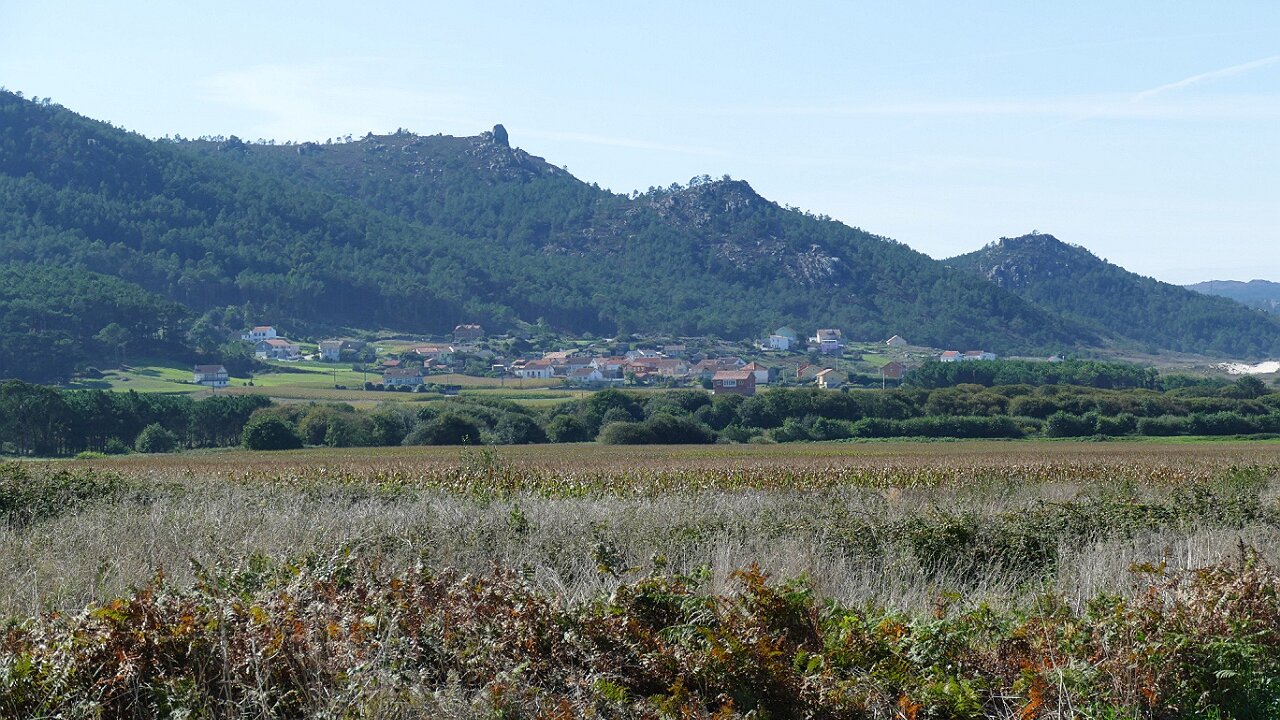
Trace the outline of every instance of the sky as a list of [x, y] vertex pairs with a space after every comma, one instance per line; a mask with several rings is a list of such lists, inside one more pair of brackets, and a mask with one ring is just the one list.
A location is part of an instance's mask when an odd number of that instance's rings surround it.
[[1084, 247], [1128, 269], [1171, 282], [1258, 278], [1280, 281], [1280, 3], [1272, 2], [752, 2], [362, 2], [80, 2], [0, 0], [0, 85], [152, 137], [234, 135], [245, 139], [320, 140], [406, 129], [421, 134], [473, 135], [502, 122], [515, 145], [618, 193], [670, 185], [703, 174], [747, 180], [764, 197], [890, 237], [939, 259], [968, 252], [997, 239], [1037, 230]]

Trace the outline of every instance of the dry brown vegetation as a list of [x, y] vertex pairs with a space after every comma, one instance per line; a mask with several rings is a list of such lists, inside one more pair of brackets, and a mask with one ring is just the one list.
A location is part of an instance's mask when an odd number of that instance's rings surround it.
[[[490, 449], [405, 448], [267, 453], [219, 452], [67, 462], [10, 464], [10, 497], [0, 539], [0, 616], [31, 619], [51, 610], [75, 617], [84, 606], [108, 606], [142, 586], [163, 570], [161, 594], [185, 591], [229, 572], [274, 577], [272, 568], [350, 568], [368, 584], [449, 571], [479, 578], [568, 613], [591, 612], [601, 598], [651, 591], [645, 578], [676, 578], [690, 598], [737, 598], [744, 588], [734, 573], [756, 565], [773, 578], [803, 578], [807, 602], [890, 615], [908, 636], [929, 619], [993, 612], [1014, 625], [1050, 596], [1078, 625], [1102, 597], [1141, 597], [1152, 581], [1143, 566], [1172, 581], [1200, 567], [1280, 567], [1280, 443], [1032, 443], [968, 442], [679, 447], [537, 446]], [[1038, 714], [1062, 713], [1062, 692], [1001, 685], [1012, 700], [997, 702], [981, 682], [971, 688], [977, 709], [940, 715], [917, 708], [916, 717], [1016, 714], [1039, 692]], [[456, 687], [457, 716], [477, 715], [474, 693], [494, 688], [473, 678]], [[646, 716], [658, 712], [622, 684], [623, 711], [604, 716]], [[926, 697], [888, 682], [887, 708]], [[689, 705], [713, 712], [725, 699], [694, 694]], [[767, 593], [765, 580], [751, 580], [756, 593]], [[41, 489], [18, 497], [16, 486]], [[1117, 694], [1106, 701], [1129, 708]]]

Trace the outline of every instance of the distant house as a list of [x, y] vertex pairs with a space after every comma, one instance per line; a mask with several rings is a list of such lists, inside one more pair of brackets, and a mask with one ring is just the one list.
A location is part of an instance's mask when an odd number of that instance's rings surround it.
[[409, 386], [415, 386], [423, 384], [424, 377], [422, 368], [390, 368], [385, 371], [383, 375], [383, 384], [388, 387]]
[[592, 367], [584, 367], [569, 372], [566, 379], [570, 382], [576, 384], [591, 384], [604, 382], [606, 379], [599, 369]]
[[893, 361], [879, 368], [882, 379], [899, 380], [903, 377], [906, 368], [901, 362]]
[[797, 331], [788, 326], [783, 326], [773, 331], [772, 335], [784, 337], [793, 345], [797, 343], [799, 339]]
[[838, 329], [819, 329], [810, 340], [810, 344], [821, 353], [826, 354], [831, 354], [838, 353], [843, 349], [842, 338], [842, 332]]
[[610, 357], [596, 357], [591, 360], [591, 366], [597, 368], [606, 377], [621, 377], [624, 368], [629, 362], [627, 358], [620, 356], [612, 356]]
[[684, 377], [689, 375], [691, 366], [687, 361], [679, 358], [654, 357], [650, 358], [637, 358], [629, 361], [627, 369], [634, 371], [642, 371], [666, 377]]
[[324, 340], [319, 343], [319, 352], [321, 361], [326, 362], [339, 362], [343, 345], [343, 341], [339, 340]]
[[794, 341], [786, 336], [777, 334], [771, 334], [764, 345], [767, 349], [783, 351], [789, 351]]
[[196, 365], [193, 369], [192, 383], [215, 388], [228, 386], [229, 381], [229, 376], [227, 371], [223, 365]]
[[552, 378], [554, 373], [552, 363], [547, 360], [544, 359], [540, 360], [532, 360], [520, 365], [515, 365], [512, 369], [512, 374], [521, 379], [548, 379]]
[[796, 372], [796, 379], [801, 380], [808, 380], [816, 378], [817, 374], [823, 370], [821, 366], [809, 364], [808, 363], [799, 365]]
[[756, 362], [751, 362], [741, 368], [741, 370], [752, 373], [755, 377], [755, 384], [762, 385], [768, 384], [777, 378], [777, 369], [765, 367]]
[[712, 393], [718, 395], [723, 394], [728, 395], [733, 394], [747, 396], [754, 396], [756, 388], [755, 375], [751, 372], [743, 370], [722, 370], [715, 373], [712, 377]]
[[962, 359], [967, 361], [990, 360], [994, 360], [998, 357], [993, 353], [980, 350], [965, 351]]
[[275, 337], [259, 341], [255, 346], [255, 355], [260, 359], [293, 360], [300, 358], [300, 350], [299, 346], [283, 338]]
[[961, 360], [962, 356], [960, 352], [952, 350], [948, 350], [941, 353], [938, 358], [939, 362], [955, 362]]
[[402, 360], [395, 358], [386, 358], [380, 362], [380, 366], [386, 369], [402, 367]]
[[433, 344], [420, 346], [414, 349], [415, 353], [427, 360], [437, 361], [441, 363], [450, 363], [455, 352], [455, 347], [448, 345], [437, 345]]
[[737, 370], [742, 368], [746, 363], [737, 357], [729, 356], [730, 357], [708, 358], [700, 361], [690, 368], [690, 373], [704, 379], [710, 378], [717, 372], [723, 370]]
[[894, 334], [892, 337], [885, 341], [887, 346], [894, 347], [906, 347], [909, 343], [899, 335]]
[[242, 340], [256, 343], [264, 340], [273, 339], [279, 337], [273, 326], [256, 326], [241, 336]]
[[455, 327], [453, 331], [453, 336], [456, 341], [478, 340], [484, 338], [484, 332], [482, 326], [478, 324], [460, 324]]
[[653, 350], [643, 349], [633, 349], [624, 354], [629, 360], [633, 360], [649, 358], [650, 359], [663, 357], [662, 353]]
[[1052, 355], [1047, 358], [1047, 362], [1053, 363], [1057, 363], [1064, 362], [1064, 357], [1060, 355]]
[[843, 383], [836, 370], [828, 368], [817, 373], [816, 378], [816, 383], [818, 387], [825, 389], [835, 389], [840, 387]]

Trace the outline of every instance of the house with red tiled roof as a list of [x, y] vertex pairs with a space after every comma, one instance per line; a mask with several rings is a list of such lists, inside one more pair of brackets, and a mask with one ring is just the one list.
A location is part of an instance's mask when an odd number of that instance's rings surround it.
[[900, 380], [903, 376], [906, 368], [902, 363], [895, 361], [891, 361], [880, 368], [880, 372], [882, 379]]
[[726, 395], [733, 394], [747, 396], [755, 395], [756, 388], [755, 375], [751, 372], [743, 370], [719, 370], [712, 377], [712, 393], [718, 395]]
[[300, 350], [299, 346], [283, 338], [274, 337], [258, 341], [255, 347], [255, 355], [261, 359], [294, 360], [300, 358]]
[[955, 362], [962, 359], [961, 353], [959, 351], [949, 350], [941, 353], [938, 359], [941, 362]]
[[742, 371], [751, 372], [755, 377], [755, 381], [757, 385], [761, 385], [768, 384], [777, 378], [777, 369], [763, 366], [754, 361], [747, 364], [741, 368]]
[[257, 326], [242, 334], [242, 340], [256, 343], [261, 341], [278, 337], [277, 331], [271, 326]]

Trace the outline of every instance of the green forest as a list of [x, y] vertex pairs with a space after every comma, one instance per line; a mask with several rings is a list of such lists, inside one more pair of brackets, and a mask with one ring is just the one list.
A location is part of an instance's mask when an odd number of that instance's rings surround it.
[[[1202, 303], [1126, 291], [1120, 276], [1066, 290], [1009, 289], [931, 259], [895, 241], [768, 201], [741, 181], [698, 176], [687, 183], [623, 195], [604, 190], [507, 144], [505, 131], [469, 137], [420, 136], [407, 132], [327, 143], [253, 144], [234, 138], [153, 140], [74, 113], [53, 103], [0, 90], [0, 269], [0, 318], [0, 376], [47, 382], [124, 357], [141, 343], [182, 359], [216, 356], [218, 339], [193, 326], [208, 312], [250, 308], [257, 319], [310, 328], [388, 328], [411, 333], [442, 333], [462, 322], [479, 322], [497, 331], [539, 321], [562, 332], [603, 334], [651, 332], [747, 339], [780, 325], [839, 327], [851, 338], [878, 339], [902, 332], [923, 345], [1041, 353], [1131, 340], [1147, 347], [1253, 356], [1280, 351], [1280, 324], [1226, 301], [1184, 293]], [[1083, 311], [1082, 307], [1106, 307], [1106, 323]]]
[[1228, 299], [1204, 294], [1135, 274], [1099, 258], [1083, 248], [1065, 243], [1050, 235], [1036, 233], [1016, 238], [1004, 238], [976, 252], [949, 259], [948, 264], [988, 278], [1033, 303], [1086, 326], [1101, 336], [1126, 338], [1148, 353], [1168, 350], [1236, 357], [1262, 357], [1280, 354], [1280, 318]]

